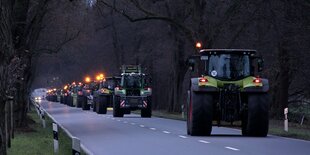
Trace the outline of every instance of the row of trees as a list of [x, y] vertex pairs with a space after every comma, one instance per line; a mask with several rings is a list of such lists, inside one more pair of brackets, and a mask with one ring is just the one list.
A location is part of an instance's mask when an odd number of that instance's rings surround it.
[[[16, 127], [25, 126], [25, 122], [30, 86], [48, 86], [42, 81], [32, 85], [34, 77], [45, 79], [46, 73], [60, 77], [64, 83], [75, 80], [75, 77], [83, 77], [90, 70], [98, 71], [102, 70], [111, 75], [118, 74], [120, 65], [139, 63], [146, 67], [153, 78], [154, 102], [154, 109], [166, 110], [172, 112], [181, 112], [181, 107], [186, 101], [186, 92], [190, 75], [187, 71], [186, 59], [197, 51], [193, 47], [196, 41], [202, 41], [205, 48], [255, 48], [265, 57], [266, 69], [261, 75], [270, 79], [273, 103], [272, 108], [273, 116], [278, 117], [282, 115], [284, 107], [290, 104], [298, 103], [309, 96], [309, 82], [310, 70], [309, 66], [310, 16], [309, 12], [310, 2], [306, 0], [259, 0], [255, 1], [239, 0], [226, 1], [212, 0], [180, 0], [176, 1], [166, 0], [147, 1], [141, 0], [89, 0], [91, 6], [97, 2], [93, 9], [83, 7], [85, 0], [61, 0], [57, 1], [45, 0], [0, 0], [0, 141], [0, 154], [6, 154], [6, 136], [4, 115], [8, 96], [14, 96], [14, 122]], [[56, 54], [53, 58], [42, 53], [54, 54], [62, 50], [67, 51]]]
[[[170, 111], [180, 111], [180, 107], [185, 101], [187, 82], [189, 77], [186, 62], [187, 57], [195, 52], [194, 45], [195, 41], [200, 41], [204, 43], [204, 48], [253, 48], [258, 50], [265, 58], [266, 62], [266, 69], [262, 76], [269, 78], [272, 85], [271, 91], [273, 101], [272, 108], [272, 114], [277, 117], [281, 117], [283, 113], [283, 109], [288, 106], [289, 102], [294, 103], [299, 102], [309, 95], [308, 89], [309, 85], [307, 78], [310, 74], [308, 67], [309, 63], [309, 24], [310, 20], [308, 11], [309, 7], [309, 1], [305, 0], [279, 0], [275, 1], [261, 0], [255, 1], [237, 0], [229, 1], [207, 0], [183, 0], [176, 2], [168, 0], [154, 1], [128, 0], [98, 0], [98, 4], [97, 9], [102, 10], [111, 9], [110, 15], [117, 19], [117, 24], [126, 20], [134, 24], [134, 27], [139, 27], [142, 31], [135, 33], [142, 38], [150, 38], [150, 28], [153, 24], [160, 23], [161, 28], [153, 28], [153, 30], [162, 33], [163, 37], [159, 40], [147, 40], [152, 41], [152, 45], [145, 44], [137, 47], [141, 49], [151, 49], [153, 54], [158, 52], [157, 47], [164, 42], [168, 42], [172, 44], [165, 44], [164, 50], [166, 50], [170, 58], [169, 63], [165, 62], [157, 66], [151, 66], [153, 69], [153, 76], [157, 77], [162, 76], [166, 76], [155, 84], [155, 104], [157, 108], [167, 109]], [[116, 46], [114, 52], [125, 52], [118, 43], [121, 41], [114, 39]], [[160, 74], [160, 68], [168, 66], [168, 74], [164, 75]], [[160, 61], [159, 58], [150, 57], [146, 57], [148, 62]], [[135, 43], [130, 45], [140, 44], [139, 39]], [[119, 30], [113, 31], [122, 31], [123, 27], [119, 26]], [[129, 51], [129, 53], [134, 53], [137, 51]], [[120, 64], [127, 62], [124, 60]], [[125, 37], [129, 36], [123, 33]]]
[[[41, 35], [44, 28], [49, 26], [50, 23], [46, 22], [47, 13], [54, 9], [54, 7], [59, 5], [59, 2], [48, 0], [0, 0], [0, 154], [6, 154], [6, 150], [10, 140], [6, 126], [9, 122], [5, 119], [7, 115], [7, 110], [11, 108], [12, 105], [14, 118], [13, 121], [15, 128], [22, 128], [27, 127], [27, 119], [26, 115], [29, 104], [30, 90], [31, 85], [34, 79], [34, 75], [39, 55], [46, 53], [56, 53], [67, 43], [74, 39], [78, 36], [79, 32], [72, 33], [67, 30], [65, 34], [61, 34], [62, 38], [58, 42], [51, 45], [45, 44], [44, 48], [38, 41], [42, 42]], [[8, 104], [10, 99], [13, 99], [13, 105]]]

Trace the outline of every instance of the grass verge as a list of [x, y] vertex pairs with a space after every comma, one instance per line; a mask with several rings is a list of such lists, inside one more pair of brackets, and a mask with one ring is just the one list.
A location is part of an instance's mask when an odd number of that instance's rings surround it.
[[[8, 149], [8, 155], [54, 155], [53, 144], [53, 139], [52, 122], [53, 122], [50, 118], [46, 117], [46, 128], [42, 128], [42, 123], [40, 119], [35, 110], [33, 110], [28, 113], [28, 116], [30, 120], [29, 127], [22, 129], [17, 129], [15, 132], [15, 137], [12, 141], [12, 145], [10, 149]], [[71, 138], [68, 137], [65, 132], [64, 132], [59, 128], [58, 127], [59, 147], [59, 155], [63, 155], [72, 154], [71, 150], [72, 146], [72, 142]]]
[[[310, 140], [310, 125], [304, 124], [305, 125], [301, 125], [297, 123], [289, 122], [289, 130], [288, 132], [284, 131], [284, 125], [283, 127], [284, 121], [282, 120], [270, 120], [269, 125], [269, 134], [285, 137], [300, 139], [306, 140]], [[152, 115], [157, 117], [164, 118], [187, 121], [186, 120], [186, 113], [183, 119], [182, 116], [180, 113], [169, 113], [165, 111], [152, 111]], [[134, 113], [139, 113], [138, 111]], [[238, 127], [239, 129], [241, 128], [239, 127]]]

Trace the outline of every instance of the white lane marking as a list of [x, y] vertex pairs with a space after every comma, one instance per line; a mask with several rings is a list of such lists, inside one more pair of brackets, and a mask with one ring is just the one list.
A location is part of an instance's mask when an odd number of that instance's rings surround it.
[[131, 123], [131, 125], [135, 125], [135, 123]]
[[150, 130], [156, 130], [156, 128], [150, 128]]
[[122, 120], [117, 120], [119, 122]]
[[115, 120], [115, 118], [112, 118], [112, 120]]
[[198, 142], [204, 143], [207, 144], [211, 142], [209, 142], [204, 140], [199, 140]]
[[143, 127], [141, 128], [146, 127], [144, 125], [140, 125], [140, 127]]
[[167, 134], [171, 133], [168, 131], [163, 131], [163, 133]]
[[239, 149], [231, 147], [225, 147], [225, 148], [235, 151], [239, 151]]
[[125, 121], [123, 123], [127, 124], [129, 122]]
[[188, 138], [188, 137], [181, 135], [179, 135], [179, 137], [184, 139], [187, 138]]

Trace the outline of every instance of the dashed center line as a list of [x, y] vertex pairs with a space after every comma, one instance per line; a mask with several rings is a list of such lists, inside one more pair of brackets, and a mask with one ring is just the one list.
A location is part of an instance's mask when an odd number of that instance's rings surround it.
[[225, 148], [235, 151], [239, 151], [239, 149], [231, 147], [225, 147]]
[[135, 123], [131, 123], [131, 125], [135, 125]]
[[140, 125], [140, 127], [143, 127], [141, 128], [146, 127], [144, 125]]
[[168, 131], [163, 131], [163, 133], [167, 134], [171, 133]]
[[184, 139], [188, 138], [188, 137], [181, 135], [179, 135], [179, 137]]
[[115, 120], [115, 118], [112, 118], [112, 120]]
[[150, 128], [150, 130], [156, 130], [156, 128]]
[[122, 120], [117, 120], [119, 122]]
[[129, 122], [125, 121], [123, 123], [127, 124]]
[[209, 142], [204, 140], [199, 140], [199, 142], [207, 144], [211, 142]]

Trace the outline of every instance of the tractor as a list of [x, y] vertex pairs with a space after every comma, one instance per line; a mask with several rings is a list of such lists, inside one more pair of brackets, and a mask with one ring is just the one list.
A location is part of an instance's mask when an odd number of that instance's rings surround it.
[[121, 84], [114, 88], [113, 109], [113, 116], [116, 117], [123, 117], [125, 113], [126, 114], [130, 114], [131, 111], [136, 110], [141, 110], [141, 117], [151, 117], [152, 113], [152, 100], [151, 98], [152, 94], [152, 90], [149, 84], [151, 83], [150, 81], [150, 77], [144, 73], [142, 73], [142, 69], [140, 65], [123, 65], [122, 67], [121, 80]]
[[190, 84], [187, 95], [187, 134], [194, 136], [211, 136], [212, 126], [241, 126], [243, 136], [265, 137], [268, 133], [269, 119], [269, 106], [270, 102], [269, 95], [269, 84], [268, 80], [257, 75], [263, 70], [263, 58], [257, 55], [257, 50], [237, 49], [201, 49], [197, 55], [190, 56], [188, 60], [189, 69], [191, 70], [191, 77]]

